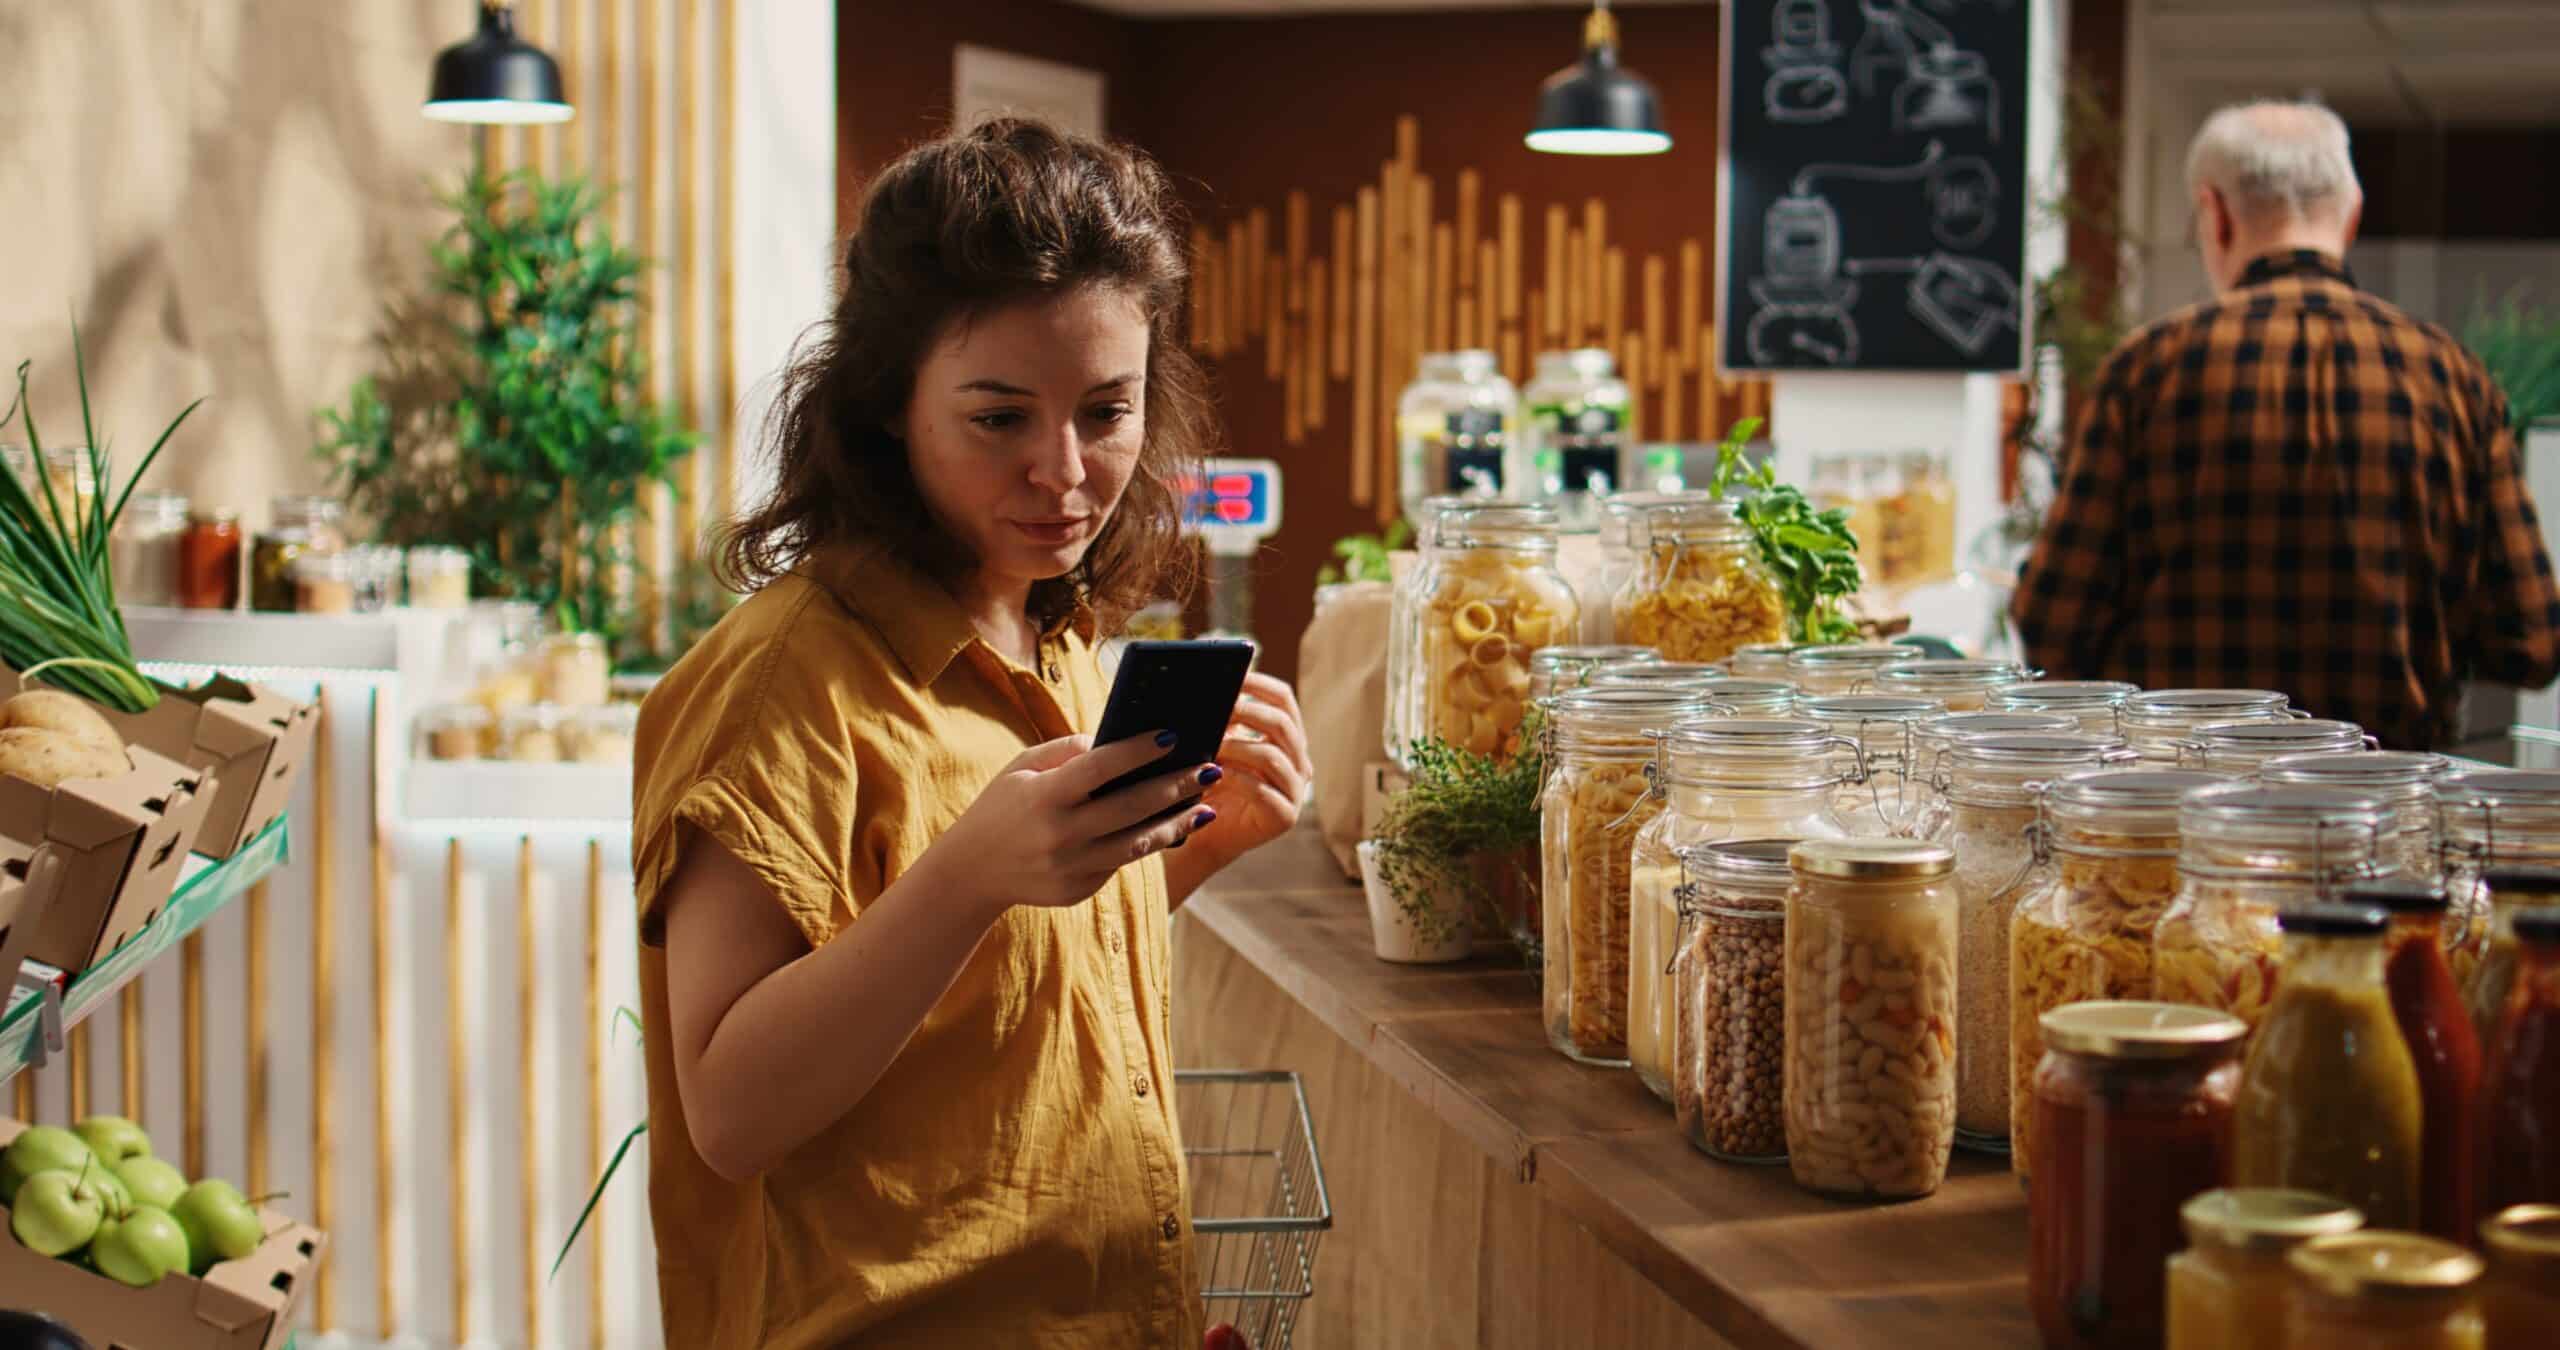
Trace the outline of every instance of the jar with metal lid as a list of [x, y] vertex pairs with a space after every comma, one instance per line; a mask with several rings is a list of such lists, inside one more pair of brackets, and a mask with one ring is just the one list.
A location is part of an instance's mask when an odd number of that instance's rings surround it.
[[1861, 644], [1835, 644], [1799, 647], [1788, 654], [1785, 677], [1797, 685], [1804, 695], [1821, 695], [1872, 692], [1875, 676], [1886, 666], [1906, 663], [1913, 659], [1918, 649], [1898, 643], [1865, 643]]
[[1614, 663], [1594, 669], [1585, 682], [1591, 687], [1688, 688], [1700, 687], [1723, 677], [1723, 666], [1711, 663], [1651, 660]]
[[2060, 714], [2074, 719], [2081, 730], [2099, 734], [2123, 735], [2120, 712], [2127, 699], [2141, 692], [2136, 685], [2118, 681], [2059, 681], [2029, 680], [1992, 689], [1985, 698], [1984, 711], [1996, 712]]
[[2517, 949], [2514, 981], [2495, 1019], [2490, 1039], [2484, 1043], [2489, 1062], [2482, 1084], [2484, 1194], [2489, 1208], [2560, 1200], [2560, 905], [2513, 911], [2508, 918]]
[[2276, 914], [2281, 907], [2335, 897], [2348, 882], [2373, 874], [2383, 807], [2369, 796], [2341, 789], [2236, 783], [2190, 791], [2180, 806], [2179, 892], [2154, 929], [2152, 948], [2154, 998], [2229, 1011], [2255, 1028], [2276, 994], [2282, 961]]
[[1923, 659], [1887, 666], [1876, 673], [1874, 685], [1876, 693], [1928, 698], [1941, 702], [1947, 712], [1985, 711], [1989, 695], [2002, 688], [2022, 682], [2035, 674], [2012, 661], [1973, 659]]
[[1551, 1043], [1569, 1058], [1618, 1067], [1627, 1064], [1630, 976], [1631, 855], [1637, 835], [1663, 806], [1650, 781], [1656, 736], [1678, 722], [1704, 715], [1708, 702], [1700, 695], [1675, 690], [1587, 689], [1558, 696], [1550, 709], [1548, 777], [1541, 795], [1544, 1011]]
[[382, 612], [397, 602], [401, 583], [404, 560], [403, 551], [397, 548], [377, 546], [358, 546], [347, 551], [353, 561], [354, 611], [360, 613]]
[[2011, 921], [2009, 969], [2012, 1170], [2023, 1179], [2034, 1173], [2033, 1141], [2027, 1117], [2032, 1077], [2043, 1054], [2041, 1018], [2056, 1008], [2092, 1000], [2151, 1001], [2153, 931], [2176, 891], [2180, 801], [2190, 791], [2233, 781], [2228, 776], [2195, 771], [2120, 768], [2078, 772], [2058, 778], [2041, 797], [2037, 845], [2051, 863], [2035, 871]]
[[1852, 837], [1887, 837], [1905, 834], [1919, 818], [1927, 798], [1927, 784], [1918, 774], [1917, 725], [1945, 713], [1944, 705], [1932, 698], [1874, 693], [1818, 695], [1799, 693], [1795, 702], [1795, 715], [1821, 723], [1832, 733], [1858, 745], [1864, 771], [1857, 782], [1842, 785], [1834, 810]]
[[2205, 724], [2194, 729], [2180, 745], [2180, 765], [2251, 776], [2269, 759], [2314, 754], [2335, 754], [2378, 750], [2379, 742], [2354, 723], [2323, 719], [2289, 719], [2278, 721], [2241, 721]]
[[2560, 868], [2545, 866], [2496, 866], [2480, 872], [2480, 889], [2485, 895], [2489, 910], [2479, 956], [2469, 971], [2456, 971], [2480, 1047], [2486, 1052], [2494, 1043], [2499, 1022], [2515, 982], [2520, 957], [2515, 918], [2527, 910], [2560, 905]]
[[171, 606], [178, 604], [182, 537], [186, 531], [189, 505], [187, 497], [170, 492], [136, 491], [128, 497], [109, 544], [111, 573], [118, 602], [128, 605]]
[[1647, 649], [1620, 645], [1549, 646], [1533, 654], [1530, 661], [1530, 698], [1533, 705], [1562, 692], [1587, 686], [1594, 672], [1613, 665], [1646, 663], [1659, 659]]
[[2442, 877], [2457, 906], [2462, 935], [2449, 955], [2456, 977], [2469, 991], [2492, 938], [2492, 901], [2482, 873], [2495, 866], [2560, 867], [2560, 772], [2472, 769], [2446, 775], [2436, 784], [2442, 819], [2443, 854]]
[[2007, 1152], [2011, 1132], [2010, 993], [2011, 923], [2019, 902], [2031, 893], [2038, 861], [2035, 832], [2040, 797], [2053, 779], [2135, 759], [2118, 739], [2077, 732], [2046, 732], [1977, 737], [1956, 743], [1934, 788], [1937, 801], [1922, 824], [1920, 836], [1946, 845], [1954, 852], [1959, 954], [1956, 1127], [1958, 1141], [1972, 1150]]
[[1595, 503], [1628, 484], [1622, 448], [1635, 437], [1628, 387], [1616, 374], [1612, 355], [1602, 347], [1537, 353], [1531, 382], [1522, 390], [1523, 417], [1510, 470], [1513, 481], [1532, 485], [1522, 496], [1556, 502], [1562, 520], [1569, 526], [1590, 520], [1595, 513]]
[[488, 709], [473, 703], [457, 703], [431, 707], [419, 714], [418, 723], [425, 758], [443, 761], [480, 759], [490, 751], [496, 723]]
[[2236, 1185], [2299, 1188], [2337, 1196], [2358, 1207], [2374, 1225], [2413, 1230], [2420, 1220], [2423, 1109], [2413, 1059], [2397, 1024], [2383, 979], [2384, 911], [2366, 906], [2310, 902], [2284, 907], [2277, 915], [2283, 938], [2283, 979], [2247, 1053], [2233, 1136], [2233, 1180]]
[[470, 559], [462, 549], [437, 546], [419, 546], [409, 549], [406, 560], [407, 602], [411, 608], [432, 609], [462, 609], [469, 605]]
[[1670, 1007], [1663, 978], [1673, 954], [1683, 850], [1725, 839], [1751, 837], [1832, 838], [1843, 832], [1828, 810], [1834, 784], [1855, 771], [1855, 747], [1808, 721], [1714, 716], [1677, 723], [1661, 736], [1650, 777], [1657, 806], [1632, 843], [1629, 1057], [1641, 1080], [1667, 1102], [1670, 1096]]
[[610, 700], [611, 663], [603, 637], [593, 633], [559, 633], [543, 638], [536, 649], [540, 701], [565, 708], [601, 706]]
[[1648, 646], [1674, 661], [1722, 661], [1744, 645], [1778, 640], [1785, 635], [1785, 618], [1777, 584], [1756, 556], [1751, 530], [1741, 519], [1737, 502], [1706, 499], [1645, 507], [1638, 526], [1639, 566], [1612, 599], [1616, 641]]
[[1785, 1060], [1783, 1094], [1789, 1162], [1797, 1184], [1817, 1193], [1854, 1198], [1907, 1198], [1931, 1194], [1944, 1179], [1953, 1133], [1957, 938], [1950, 849], [1921, 841], [1863, 839], [1803, 842], [1790, 851], [1793, 879], [1784, 921]]
[[2272, 691], [2240, 689], [2146, 690], [2127, 696], [2118, 709], [2124, 736], [2145, 760], [2175, 767], [2181, 762], [2181, 743], [2189, 739], [2196, 728], [2212, 724], [2241, 721], [2274, 721], [2292, 718], [2286, 694]]
[[2167, 1262], [2167, 1350], [2269, 1350], [2282, 1344], [2290, 1274], [2285, 1260], [2293, 1249], [2316, 1238], [2354, 1232], [2362, 1227], [2363, 1215], [2331, 1197], [2291, 1190], [2218, 1189], [2195, 1196], [2180, 1208], [2180, 1218], [2189, 1246]]
[[[1409, 738], [1435, 739], [1474, 755], [1507, 759], [1518, 750], [1518, 735], [1528, 707], [1531, 659], [1538, 650], [1568, 640], [1576, 631], [1578, 602], [1555, 568], [1556, 533], [1553, 508], [1541, 505], [1460, 506], [1442, 511], [1416, 585], [1406, 694]], [[1397, 762], [1409, 768], [1409, 747], [1397, 747]]]
[[1614, 598], [1636, 573], [1642, 548], [1644, 513], [1653, 507], [1695, 500], [1714, 500], [1707, 493], [1641, 491], [1616, 493], [1599, 502], [1596, 541], [1599, 560], [1591, 588], [1576, 587], [1577, 595], [1589, 597], [1581, 609], [1582, 642], [1595, 645], [1615, 642]]
[[[2442, 843], [2435, 785], [2450, 771], [2451, 761], [2441, 754], [2371, 750], [2284, 755], [2263, 760], [2256, 771], [2260, 781], [2269, 785], [2288, 784], [2340, 787], [2373, 795], [2385, 805], [2380, 865], [2397, 876], [2427, 882], [2440, 880]], [[2465, 913], [2456, 912], [2446, 926], [2446, 949], [2460, 945]]]
[[1791, 713], [1795, 705], [1796, 691], [1792, 685], [1782, 680], [1756, 679], [1726, 675], [1706, 678], [1698, 686], [1720, 705], [1730, 708], [1735, 715], [1749, 717], [1784, 717]]
[[2156, 1001], [2077, 1002], [2042, 1017], [2043, 1056], [2032, 1080], [2030, 1131], [2048, 1165], [2029, 1188], [2029, 1302], [2047, 1350], [2150, 1350], [2164, 1339], [2166, 1263], [2180, 1245], [2180, 1209], [2192, 1198], [2225, 1185], [2229, 1169], [2229, 1135], [2239, 1077], [2238, 1050], [2247, 1028], [2227, 1014]]
[[242, 544], [238, 513], [227, 508], [207, 507], [192, 512], [180, 545], [179, 604], [189, 609], [230, 610], [238, 607], [241, 595]]
[[1504, 495], [1506, 462], [1518, 415], [1516, 389], [1500, 372], [1497, 354], [1483, 349], [1423, 354], [1417, 380], [1401, 392], [1397, 412], [1401, 497], [1407, 518], [1421, 519], [1424, 499], [1441, 494], [1497, 498]]
[[359, 563], [355, 556], [346, 552], [306, 553], [295, 557], [290, 567], [295, 591], [294, 610], [299, 613], [322, 615], [341, 615], [355, 612]]
[[2486, 1350], [2544, 1350], [2560, 1343], [2560, 1204], [2514, 1205], [2483, 1223], [2481, 1234], [2487, 1256], [2487, 1276], [2480, 1291]]
[[626, 765], [631, 762], [639, 708], [636, 704], [622, 703], [573, 710], [566, 715], [563, 725], [563, 749], [566, 759], [575, 763], [599, 765]]
[[542, 703], [509, 709], [498, 717], [498, 758], [517, 763], [556, 763], [562, 761], [561, 729], [565, 711]]
[[1958, 741], [1980, 736], [2041, 732], [2071, 732], [2083, 729], [2066, 716], [2052, 713], [1987, 712], [1949, 713], [1923, 720], [1912, 729], [1918, 774], [1923, 784], [1933, 782], [1944, 769], [1947, 755]]
[[2482, 1350], [2482, 1328], [2473, 1293], [2485, 1266], [2478, 1256], [2454, 1244], [2412, 1233], [2375, 1230], [2314, 1239], [2295, 1248], [2286, 1259], [2292, 1278], [2287, 1303], [2285, 1350]]
[[1782, 1063], [1784, 1052], [1784, 910], [1792, 876], [1787, 856], [1798, 839], [1725, 840], [1681, 850], [1680, 928], [1671, 970], [1673, 1104], [1679, 1127], [1692, 1144], [1710, 1156], [1732, 1162], [1777, 1163], [1786, 1158]]
[[1736, 650], [1728, 662], [1732, 675], [1744, 678], [1784, 681], [1793, 684], [1788, 667], [1789, 656], [1806, 645], [1792, 642], [1767, 642], [1747, 645]]
[[328, 496], [279, 496], [272, 501], [270, 525], [256, 534], [250, 549], [250, 605], [255, 610], [284, 612], [297, 609], [297, 591], [293, 570], [294, 561], [306, 553], [336, 553], [347, 544], [341, 528], [343, 505]]
[[[1438, 521], [1445, 512], [1465, 505], [1464, 499], [1446, 495], [1426, 498], [1419, 514], [1407, 514], [1417, 540], [1417, 559], [1393, 575], [1381, 733], [1386, 759], [1401, 766], [1405, 763], [1409, 743], [1416, 735], [1410, 703], [1414, 682], [1413, 665], [1421, 643], [1420, 624], [1426, 601], [1422, 593], [1427, 561], [1438, 534]], [[1477, 506], [1492, 507], [1497, 503], [1479, 502]]]

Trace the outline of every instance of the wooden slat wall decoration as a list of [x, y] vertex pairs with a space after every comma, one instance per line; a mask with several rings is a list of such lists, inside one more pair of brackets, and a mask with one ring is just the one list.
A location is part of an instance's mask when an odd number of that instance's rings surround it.
[[1307, 429], [1321, 430], [1325, 424], [1326, 385], [1330, 366], [1327, 355], [1332, 324], [1330, 286], [1333, 276], [1348, 272], [1348, 267], [1329, 268], [1329, 258], [1315, 258], [1308, 263], [1306, 281], [1307, 308], [1304, 323], [1305, 342], [1297, 401], [1299, 419]]
[[1248, 337], [1265, 336], [1266, 318], [1264, 302], [1266, 262], [1269, 250], [1269, 215], [1263, 208], [1255, 208], [1247, 213], [1244, 247], [1244, 313], [1241, 331]]
[[1332, 379], [1350, 378], [1353, 357], [1351, 337], [1354, 314], [1353, 290], [1355, 273], [1357, 212], [1351, 204], [1337, 205], [1332, 214], [1333, 243], [1329, 256], [1332, 261], [1330, 305], [1331, 326], [1328, 331], [1328, 369]]
[[1429, 277], [1431, 350], [1438, 352], [1451, 351], [1463, 344], [1454, 337], [1463, 327], [1455, 322], [1456, 274], [1454, 226], [1442, 221], [1433, 226], [1431, 236], [1431, 268]]
[[1356, 264], [1344, 270], [1356, 273], [1352, 331], [1352, 466], [1350, 490], [1354, 505], [1373, 505], [1374, 498], [1377, 421], [1375, 414], [1379, 373], [1377, 327], [1380, 243], [1380, 195], [1374, 187], [1362, 187], [1355, 198], [1357, 246]]

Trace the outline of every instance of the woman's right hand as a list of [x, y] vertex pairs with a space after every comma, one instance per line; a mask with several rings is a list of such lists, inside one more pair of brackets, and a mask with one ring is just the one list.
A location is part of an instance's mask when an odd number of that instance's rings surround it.
[[1120, 868], [1181, 842], [1216, 816], [1205, 808], [1154, 819], [1185, 800], [1198, 797], [1220, 774], [1214, 765], [1157, 775], [1098, 800], [1092, 794], [1115, 779], [1163, 758], [1174, 747], [1168, 738], [1137, 737], [1095, 749], [1087, 736], [1045, 742], [1017, 756], [983, 791], [925, 855], [996, 913], [1019, 903], [1058, 908], [1081, 903], [1100, 890]]

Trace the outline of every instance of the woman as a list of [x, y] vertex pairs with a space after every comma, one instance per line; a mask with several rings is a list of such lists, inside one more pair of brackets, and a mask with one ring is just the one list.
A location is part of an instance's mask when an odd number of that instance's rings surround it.
[[703, 1350], [870, 1345], [1197, 1346], [1191, 1235], [1170, 1081], [1167, 915], [1211, 873], [1292, 827], [1309, 779], [1304, 734], [1288, 687], [1257, 675], [1213, 766], [1155, 778], [1095, 802], [1093, 789], [1168, 752], [1162, 737], [1091, 746], [1105, 694], [1092, 642], [1184, 573], [1175, 483], [1212, 433], [1203, 377], [1176, 337], [1187, 285], [1175, 204], [1163, 175], [1136, 155], [1029, 122], [1000, 120], [907, 153], [872, 182], [845, 252], [845, 291], [825, 335], [794, 366], [777, 409], [779, 488], [719, 541], [725, 580], [757, 591], [672, 670], [641, 710], [634, 841], [651, 1100], [651, 1189], [668, 1344]]

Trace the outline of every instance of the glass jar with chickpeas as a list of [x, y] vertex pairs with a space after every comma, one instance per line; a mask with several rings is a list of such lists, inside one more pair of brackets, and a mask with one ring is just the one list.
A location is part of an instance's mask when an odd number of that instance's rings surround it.
[[1506, 759], [1516, 752], [1529, 703], [1532, 657], [1543, 648], [1570, 642], [1577, 632], [1578, 601], [1556, 568], [1557, 529], [1552, 506], [1465, 503], [1443, 510], [1433, 527], [1434, 535], [1412, 594], [1405, 667], [1406, 743], [1391, 748], [1408, 769], [1410, 740], [1433, 739], [1474, 755]]

